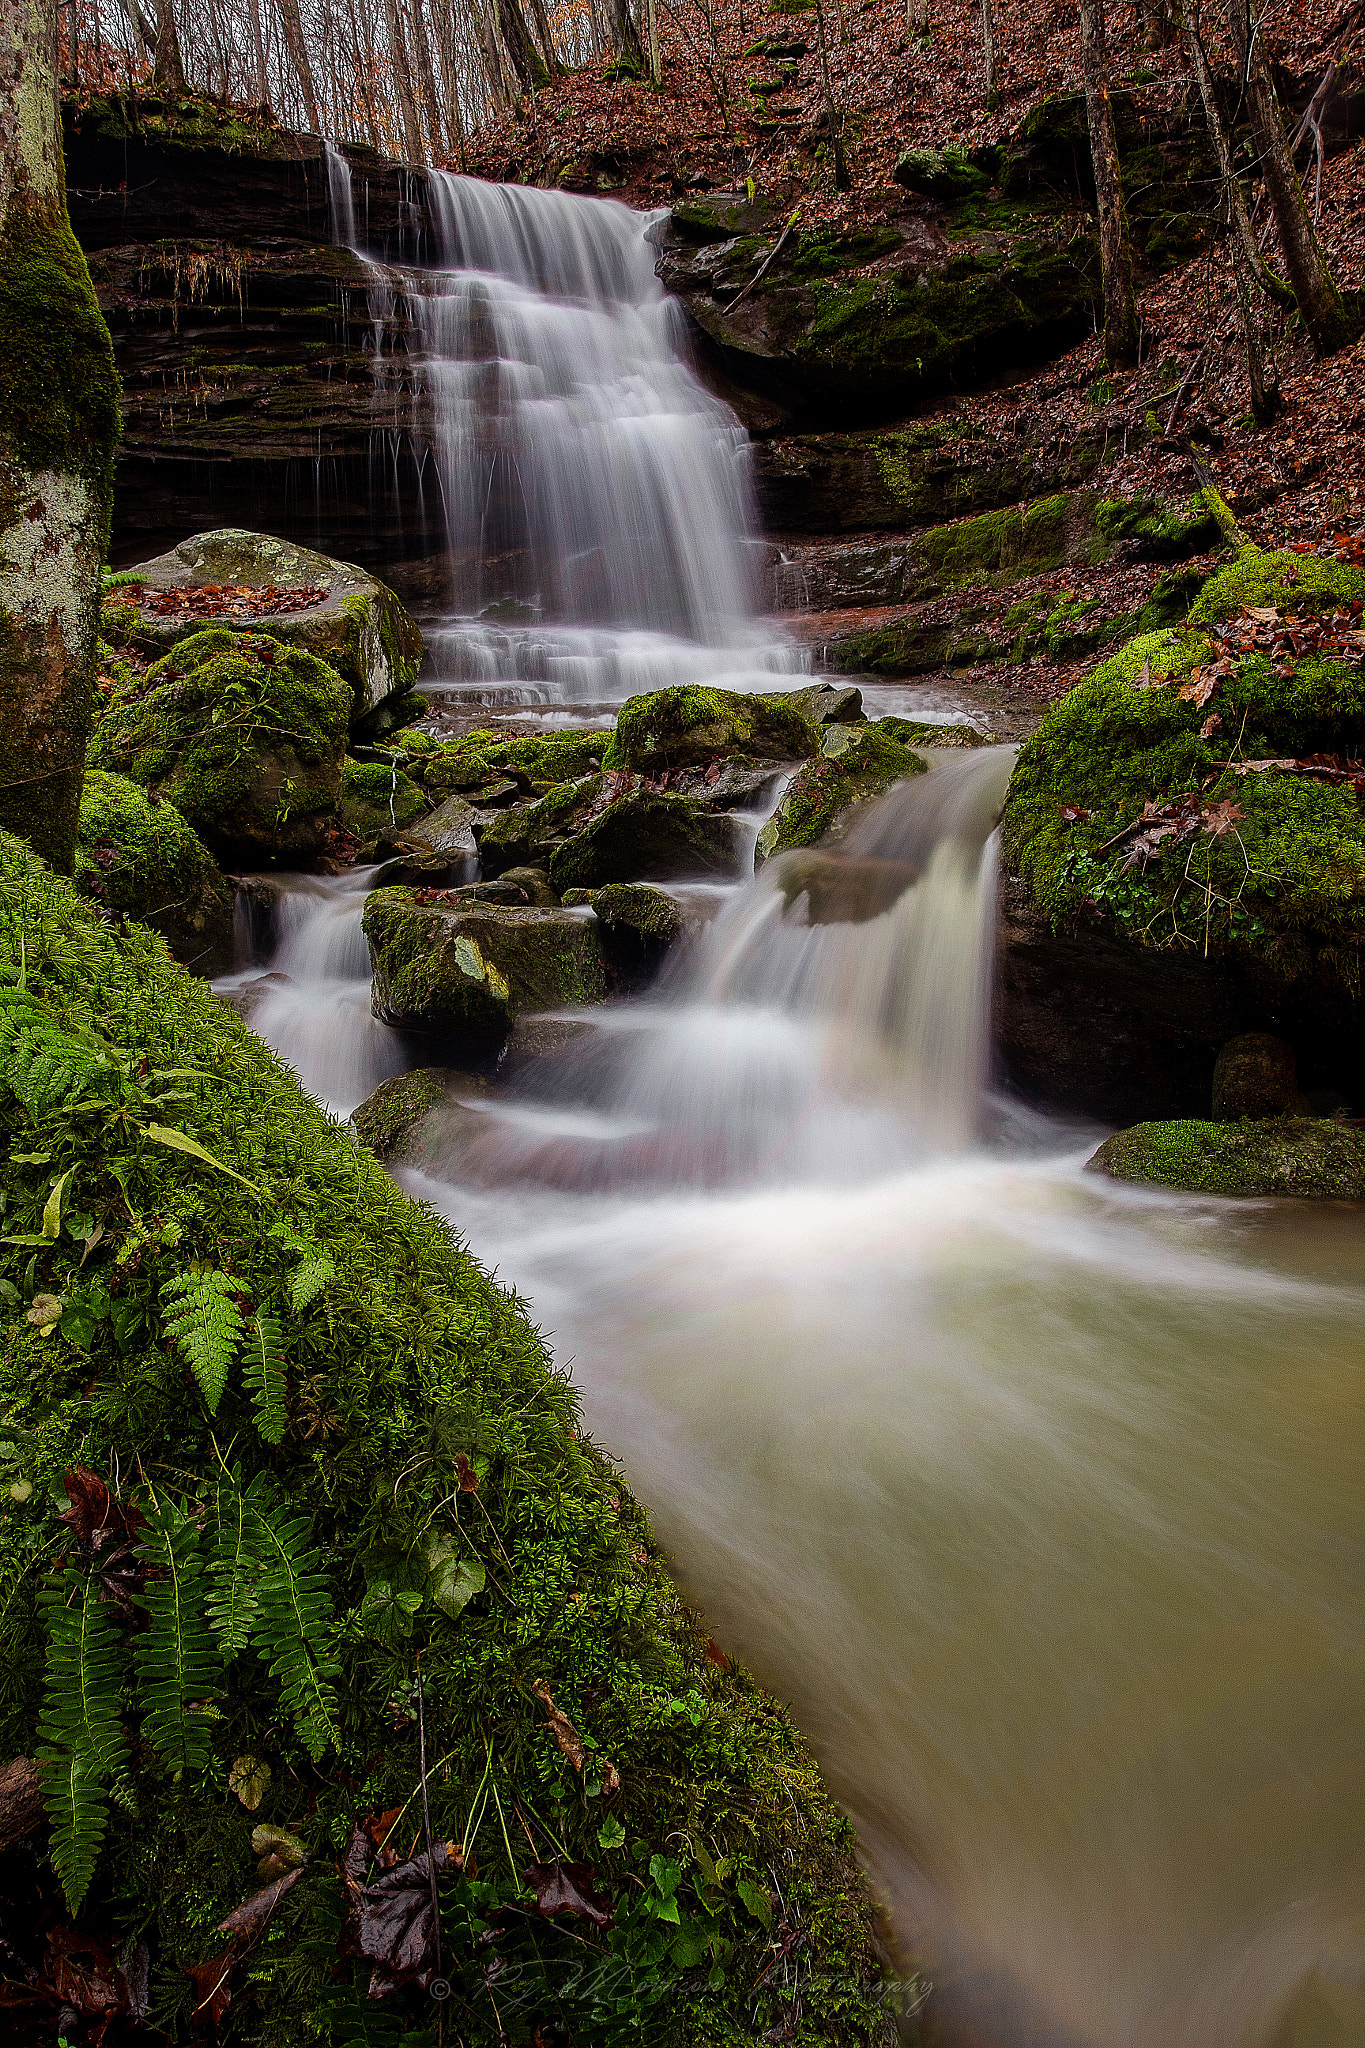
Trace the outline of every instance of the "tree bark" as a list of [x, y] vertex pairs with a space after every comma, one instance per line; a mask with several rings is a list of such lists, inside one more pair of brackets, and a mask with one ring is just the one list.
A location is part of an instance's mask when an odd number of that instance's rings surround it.
[[1104, 0], [1080, 0], [1082, 51], [1088, 121], [1096, 188], [1104, 299], [1104, 353], [1110, 368], [1133, 367], [1138, 361], [1139, 331], [1135, 304], [1133, 270], [1110, 90]]
[[1190, 0], [1182, 25], [1186, 31], [1209, 132], [1226, 192], [1231, 223], [1248, 267], [1263, 291], [1277, 303], [1293, 307], [1295, 300], [1293, 290], [1271, 270], [1265, 261], [1247, 211], [1244, 194], [1232, 158], [1231, 149], [1202, 35], [1199, 0]]
[[[285, 42], [299, 85], [310, 132], [322, 133], [317, 94], [301, 18], [299, 0], [279, 0], [279, 11]], [[169, 5], [169, 0], [162, 0], [162, 5]]]
[[531, 0], [531, 6], [541, 50], [548, 74], [552, 77], [563, 75], [564, 68], [558, 57], [544, 0]]
[[413, 88], [405, 31], [399, 12], [398, 0], [386, 0], [386, 18], [394, 83], [397, 96], [407, 159], [411, 164], [423, 164], [426, 158]]
[[185, 94], [188, 90], [174, 15], [173, 0], [157, 0], [153, 64], [153, 83], [163, 91], [175, 94]]
[[988, 110], [993, 110], [998, 103], [997, 69], [993, 9], [993, 0], [981, 0], [982, 31], [986, 105]]
[[69, 872], [73, 864], [90, 708], [102, 562], [112, 502], [113, 456], [120, 430], [119, 391], [110, 338], [67, 215], [58, 96], [58, 45], [56, 0], [0, 0], [0, 826], [23, 837], [55, 868]]
[[1285, 267], [1302, 317], [1320, 357], [1350, 344], [1358, 330], [1333, 278], [1312, 223], [1288, 143], [1265, 52], [1259, 21], [1251, 17], [1250, 0], [1226, 0], [1228, 22], [1241, 68], [1248, 113], [1266, 191], [1284, 255]]
[[524, 89], [535, 92], [549, 83], [545, 67], [531, 38], [518, 0], [495, 0], [499, 31], [515, 76]]
[[417, 77], [428, 142], [429, 161], [436, 163], [447, 154], [440, 104], [422, 0], [412, 0], [412, 28]]
[[644, 66], [640, 42], [630, 10], [629, 0], [607, 0], [607, 9], [611, 32], [618, 59], [641, 72]]

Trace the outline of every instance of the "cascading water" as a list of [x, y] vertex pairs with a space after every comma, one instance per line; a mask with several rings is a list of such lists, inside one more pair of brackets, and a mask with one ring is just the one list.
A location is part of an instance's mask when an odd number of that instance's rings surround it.
[[[656, 282], [646, 220], [623, 205], [432, 172], [427, 187], [438, 264], [383, 272], [389, 292], [403, 297], [412, 333], [410, 367], [432, 399], [437, 477], [457, 602], [454, 615], [424, 621], [429, 651], [424, 690], [521, 716], [599, 716], [631, 695], [684, 681], [771, 690], [808, 671], [805, 654], [757, 616], [758, 580], [746, 437], [729, 410], [705, 391], [685, 363], [681, 315]], [[355, 218], [344, 157], [328, 154], [334, 238], [354, 247]]]
[[[1122, 1188], [1080, 1171], [1094, 1138], [1002, 1106], [984, 1086], [993, 818], [1008, 757], [952, 755], [872, 809], [836, 853], [783, 857], [729, 901], [651, 999], [593, 1012], [565, 1052], [536, 1061], [504, 1095], [474, 1098], [441, 1175], [410, 1178], [530, 1301], [579, 1381], [590, 1426], [625, 1466], [716, 1633], [793, 1706], [875, 1867], [906, 1942], [938, 1979], [941, 2038], [988, 2048], [1359, 2048], [1364, 2040], [1361, 1417], [1365, 1248], [1357, 1211], [1218, 1202]], [[679, 368], [633, 217], [610, 205], [449, 183], [444, 256], [460, 270], [408, 280], [442, 428], [441, 476], [457, 545], [526, 615], [456, 621], [436, 644], [445, 674], [492, 705], [592, 706], [664, 680], [777, 676], [793, 657], [747, 614], [743, 463], [729, 422]], [[283, 948], [308, 997], [283, 1020], [281, 984], [254, 1019], [328, 1101], [352, 1103], [393, 1047], [364, 1014], [356, 894], [333, 882]]]

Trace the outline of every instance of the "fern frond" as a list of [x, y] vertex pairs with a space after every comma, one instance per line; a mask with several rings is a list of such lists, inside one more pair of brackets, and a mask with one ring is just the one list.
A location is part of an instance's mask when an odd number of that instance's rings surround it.
[[118, 1710], [118, 1692], [123, 1673], [121, 1640], [110, 1608], [99, 1600], [96, 1583], [83, 1577], [50, 1585], [40, 1591], [38, 1605], [48, 1630], [45, 1697], [38, 1727], [41, 1744], [38, 1761], [52, 1834], [50, 1852], [73, 1916], [78, 1911], [96, 1866], [107, 1823], [105, 1784], [122, 1766], [127, 1745]]
[[327, 1252], [314, 1249], [295, 1270], [290, 1280], [290, 1302], [295, 1313], [300, 1312], [317, 1297], [335, 1276], [336, 1271], [335, 1262]]
[[134, 1639], [133, 1656], [146, 1716], [142, 1727], [159, 1759], [178, 1779], [186, 1769], [202, 1769], [211, 1754], [208, 1717], [190, 1706], [214, 1691], [215, 1668], [212, 1643], [204, 1616], [205, 1572], [198, 1528], [169, 1498], [152, 1489], [147, 1510], [148, 1532], [138, 1554], [165, 1575], [148, 1581], [141, 1599], [149, 1618], [149, 1628]]
[[264, 1562], [251, 1634], [252, 1645], [267, 1659], [308, 1751], [315, 1761], [336, 1741], [334, 1681], [341, 1669], [331, 1647], [332, 1605], [327, 1579], [319, 1569], [319, 1554], [308, 1546], [310, 1524], [307, 1516], [290, 1517], [284, 1507], [272, 1506], [259, 1473], [247, 1494], [251, 1541]]
[[243, 1339], [244, 1380], [253, 1397], [259, 1434], [266, 1443], [280, 1444], [287, 1424], [286, 1391], [286, 1373], [283, 1332], [277, 1318], [259, 1314], [252, 1319]]
[[200, 1386], [210, 1413], [215, 1415], [227, 1381], [229, 1368], [241, 1337], [243, 1319], [234, 1297], [242, 1291], [242, 1281], [220, 1270], [177, 1274], [161, 1287], [164, 1333], [178, 1345], [191, 1367]]
[[32, 1115], [38, 1116], [61, 1103], [73, 1102], [84, 1093], [94, 1077], [108, 1063], [101, 1054], [62, 1031], [58, 1026], [35, 1010], [23, 1011], [11, 1008], [2, 1012], [6, 1026], [2, 1077]]
[[217, 1489], [213, 1548], [209, 1568], [211, 1588], [207, 1610], [210, 1624], [218, 1638], [218, 1651], [224, 1665], [229, 1663], [248, 1645], [252, 1623], [256, 1612], [261, 1563], [251, 1540], [253, 1515], [240, 1486], [240, 1471], [235, 1470], [221, 1479]]

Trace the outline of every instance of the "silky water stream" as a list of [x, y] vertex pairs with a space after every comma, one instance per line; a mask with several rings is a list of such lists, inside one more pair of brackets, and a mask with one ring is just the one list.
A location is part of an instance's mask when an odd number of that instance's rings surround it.
[[[1004, 749], [951, 754], [868, 810], [818, 887], [779, 861], [734, 888], [649, 996], [583, 1014], [575, 1037], [472, 1105], [448, 1156], [408, 1179], [529, 1302], [582, 1393], [587, 1422], [648, 1504], [677, 1572], [714, 1632], [793, 1708], [849, 1813], [905, 1942], [936, 1981], [942, 2038], [999, 2048], [1360, 2048], [1365, 2041], [1364, 1236], [1359, 1212], [1330, 1206], [1219, 1202], [1123, 1188], [1082, 1171], [1098, 1134], [1034, 1116], [990, 1089], [988, 1031], [995, 820], [1010, 766]], [[284, 907], [280, 953], [253, 1020], [315, 1093], [344, 1111], [408, 1055], [367, 1018], [360, 878], [297, 884]], [[673, 555], [661, 556], [657, 591], [629, 530], [616, 561], [610, 646], [598, 679], [543, 703], [608, 701], [632, 630], [724, 648], [719, 605], [686, 614]], [[596, 399], [582, 399], [585, 464], [602, 423]], [[620, 493], [623, 522], [657, 498]], [[516, 207], [575, 205], [528, 191]], [[741, 606], [736, 635], [764, 636]]]

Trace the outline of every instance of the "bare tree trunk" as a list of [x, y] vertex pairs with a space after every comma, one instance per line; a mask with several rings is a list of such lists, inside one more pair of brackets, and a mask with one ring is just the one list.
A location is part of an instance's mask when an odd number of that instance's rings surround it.
[[400, 17], [397, 0], [386, 0], [386, 16], [394, 81], [403, 128], [405, 152], [410, 163], [423, 164], [426, 159], [413, 89], [404, 25]]
[[1249, 0], [1226, 0], [1229, 25], [1241, 67], [1248, 112], [1266, 190], [1284, 256], [1285, 265], [1301, 314], [1320, 357], [1350, 344], [1358, 331], [1333, 278], [1311, 220], [1289, 147], [1269, 70], [1259, 24], [1251, 16]]
[[662, 64], [658, 25], [657, 0], [647, 0], [647, 22], [649, 67], [652, 85], [657, 89], [662, 86]]
[[[518, 0], [496, 0], [498, 26], [503, 43], [517, 80], [524, 89], [534, 92], [548, 84], [548, 75], [528, 31]], [[624, 0], [617, 0], [619, 6]]]
[[843, 125], [842, 112], [834, 99], [828, 63], [827, 43], [823, 5], [823, 0], [816, 0], [818, 39], [827, 119], [829, 124], [834, 164], [834, 181], [836, 190], [843, 192], [851, 189], [852, 181], [849, 173], [843, 140]]
[[562, 76], [564, 69], [558, 57], [544, 0], [531, 0], [532, 11], [547, 70], [551, 77]]
[[429, 160], [434, 163], [447, 154], [441, 111], [422, 0], [412, 0], [413, 45], [428, 142]]
[[629, 0], [606, 0], [612, 38], [618, 59], [638, 71], [644, 68], [642, 52], [637, 31], [630, 11]]
[[988, 110], [994, 110], [999, 98], [998, 89], [993, 7], [992, 0], [981, 0], [982, 31], [986, 105]]
[[1250, 294], [1237, 252], [1234, 248], [1233, 263], [1233, 277], [1247, 353], [1248, 374], [1252, 413], [1258, 425], [1264, 427], [1272, 423], [1281, 409], [1282, 401], [1277, 377], [1272, 373], [1268, 375], [1261, 339]]
[[452, 0], [434, 0], [435, 10], [434, 19], [437, 41], [437, 53], [445, 96], [447, 136], [458, 151], [463, 166], [465, 129], [460, 100], [460, 75], [455, 39], [455, 24]]
[[[299, 84], [310, 132], [322, 133], [316, 89], [301, 19], [299, 0], [278, 0], [279, 11], [286, 47]], [[169, 0], [163, 0], [163, 4], [169, 5]]]
[[113, 453], [120, 433], [119, 390], [110, 338], [67, 215], [58, 94], [57, 14], [53, 0], [0, 0], [0, 328], [6, 339], [0, 354], [0, 826], [25, 837], [54, 868], [69, 872], [73, 864], [89, 717], [101, 571], [112, 500]]
[[188, 90], [174, 15], [173, 0], [157, 0], [153, 66], [153, 82], [161, 91], [184, 95]]
[[1139, 334], [1135, 303], [1132, 259], [1124, 203], [1109, 79], [1104, 0], [1081, 0], [1080, 13], [1086, 101], [1096, 188], [1104, 299], [1104, 348], [1110, 368], [1133, 367], [1138, 361]]
[[251, 0], [251, 14], [256, 100], [260, 106], [267, 108], [271, 105], [269, 78], [260, 14], [260, 0]]
[[1231, 224], [1251, 273], [1263, 291], [1276, 302], [1290, 307], [1296, 303], [1292, 289], [1267, 266], [1247, 210], [1244, 195], [1234, 165], [1229, 141], [1203, 39], [1200, 12], [1201, 0], [1189, 0], [1184, 23], [1207, 123], [1226, 193]]

